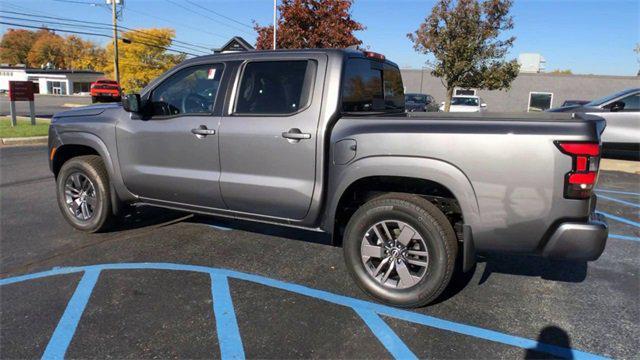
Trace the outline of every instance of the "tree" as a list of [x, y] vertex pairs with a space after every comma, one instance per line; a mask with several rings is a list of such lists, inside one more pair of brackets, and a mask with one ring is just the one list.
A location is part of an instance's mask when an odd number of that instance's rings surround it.
[[556, 69], [549, 72], [551, 74], [568, 75], [569, 75], [573, 74], [571, 70], [569, 69], [562, 70], [560, 69]]
[[513, 28], [513, 21], [509, 13], [512, 4], [511, 0], [459, 0], [455, 3], [451, 0], [438, 0], [431, 13], [414, 33], [406, 34], [413, 43], [415, 50], [433, 56], [434, 60], [428, 62], [433, 69], [431, 74], [440, 78], [447, 91], [444, 111], [449, 111], [452, 96], [455, 87], [474, 88], [493, 90], [506, 89], [518, 75], [519, 67], [516, 60], [505, 61], [504, 58], [508, 50], [514, 43], [515, 37], [502, 38], [500, 33]]
[[[162, 28], [150, 28], [126, 32], [119, 38], [119, 65], [121, 86], [129, 92], [139, 91], [153, 79], [184, 60], [185, 54], [168, 54], [166, 48], [170, 46], [175, 33], [174, 29]], [[113, 74], [114, 70], [113, 57], [113, 44], [109, 43], [106, 50], [107, 65], [103, 68], [103, 72]], [[122, 38], [126, 39], [125, 43]]]
[[32, 31], [21, 29], [8, 29], [3, 35], [0, 41], [0, 62], [12, 65], [19, 64], [24, 64], [29, 66], [28, 55], [31, 48], [36, 40], [36, 33]]
[[[279, 13], [277, 24], [277, 48], [291, 49], [312, 48], [344, 48], [355, 45], [361, 45], [362, 41], [356, 38], [352, 32], [366, 29], [363, 25], [352, 19], [350, 11], [353, 1], [349, 0], [283, 0], [278, 7]], [[270, 25], [262, 26], [254, 22], [254, 28], [258, 34], [256, 42], [256, 49], [273, 49], [273, 29]]]
[[107, 61], [105, 49], [100, 47], [93, 42], [84, 40], [79, 37], [74, 35], [70, 35], [65, 40], [66, 44], [65, 61], [66, 66], [70, 69], [81, 69], [98, 70], [102, 69], [107, 65]]
[[50, 63], [57, 68], [66, 68], [66, 46], [64, 38], [47, 29], [39, 30], [36, 34], [37, 38], [33, 44], [28, 54], [28, 61], [30, 66], [39, 67]]

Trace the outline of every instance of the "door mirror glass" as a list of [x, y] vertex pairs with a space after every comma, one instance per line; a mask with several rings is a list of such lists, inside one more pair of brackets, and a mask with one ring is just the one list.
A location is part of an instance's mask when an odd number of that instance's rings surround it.
[[131, 112], [136, 113], [140, 112], [141, 106], [140, 94], [127, 94], [126, 96], [122, 98], [122, 105], [124, 110], [128, 112]]
[[607, 106], [611, 112], [615, 112], [619, 111], [624, 110], [625, 106], [625, 103], [621, 101], [617, 101]]

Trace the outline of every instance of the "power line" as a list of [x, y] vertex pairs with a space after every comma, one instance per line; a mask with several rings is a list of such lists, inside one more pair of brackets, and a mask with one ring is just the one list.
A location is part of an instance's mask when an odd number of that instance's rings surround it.
[[[28, 19], [3, 15], [1, 18], [15, 20], [25, 22], [39, 23], [48, 25], [49, 24], [60, 25], [68, 27], [77, 28], [83, 29], [87, 27], [86, 25], [76, 24], [65, 22], [46, 20], [32, 19]], [[129, 31], [134, 32], [145, 39], [150, 41], [165, 40], [167, 39], [157, 35], [149, 34], [142, 30], [131, 30]], [[203, 54], [208, 54], [208, 52], [188, 46], [178, 44], [174, 44], [175, 40], [172, 40], [172, 46], [177, 48], [181, 48], [185, 50], [193, 51], [197, 51]], [[111, 26], [106, 24], [104, 25], [91, 25], [97, 30], [111, 30], [114, 28]], [[122, 34], [126, 34], [123, 30], [117, 30]], [[209, 51], [211, 49], [205, 48]], [[4, 12], [1, 9], [0, 12]]]
[[236, 23], [243, 26], [253, 29], [253, 27], [252, 26], [245, 23], [241, 22], [210, 9], [196, 3], [190, 0], [185, 0], [185, 1], [193, 6], [197, 7], [201, 9], [214, 14], [221, 17]]
[[[84, 24], [88, 24], [100, 26], [105, 27], [109, 30], [113, 30], [113, 26], [111, 24], [67, 18], [41, 15], [30, 13], [16, 12], [12, 11], [0, 10], [0, 13], [4, 13], [15, 14], [35, 18], [52, 19], [56, 20], [67, 21]], [[209, 47], [202, 45], [193, 44], [175, 39], [174, 38], [172, 42], [177, 43], [173, 46], [188, 47], [195, 51], [201, 51], [203, 50], [198, 50], [195, 48], [201, 48], [210, 51], [212, 47]], [[149, 38], [153, 38], [164, 39], [161, 37], [153, 34], [149, 34], [143, 30], [134, 29], [124, 26], [119, 26], [123, 29], [133, 32], [144, 34], [145, 37]], [[183, 44], [186, 46], [181, 46], [177, 44]], [[78, 26], [74, 25], [65, 25], [68, 26]], [[12, 18], [7, 16], [3, 16], [7, 18]], [[32, 20], [23, 20], [26, 21], [34, 21]], [[47, 20], [42, 22], [48, 22]]]
[[209, 16], [202, 13], [189, 8], [183, 5], [172, 0], [164, 0], [172, 4], [188, 11], [195, 14], [206, 18], [220, 24], [241, 32], [247, 33], [247, 31], [234, 26], [223, 23], [219, 21], [219, 20]]
[[[99, 33], [88, 32], [82, 31], [68, 30], [55, 28], [51, 28], [42, 26], [35, 26], [13, 23], [8, 22], [0, 21], [0, 25], [1, 24], [26, 28], [41, 29], [57, 31], [65, 33], [69, 33], [85, 35], [99, 36], [104, 37], [111, 38], [111, 36]], [[184, 51], [174, 49], [154, 44], [150, 44], [145, 42], [139, 41], [134, 41], [137, 43], [152, 47], [159, 48], [165, 50], [193, 56], [202, 56]]]

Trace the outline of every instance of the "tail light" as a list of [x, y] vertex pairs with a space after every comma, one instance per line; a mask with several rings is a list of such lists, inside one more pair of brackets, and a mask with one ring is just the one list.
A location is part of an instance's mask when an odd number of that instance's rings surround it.
[[365, 57], [380, 60], [385, 60], [385, 56], [382, 54], [374, 52], [369, 51], [365, 51], [363, 52], [365, 56]]
[[600, 147], [598, 143], [582, 142], [555, 142], [560, 151], [572, 157], [572, 170], [565, 175], [564, 197], [571, 199], [586, 199], [590, 198], [596, 183], [599, 165], [600, 155]]

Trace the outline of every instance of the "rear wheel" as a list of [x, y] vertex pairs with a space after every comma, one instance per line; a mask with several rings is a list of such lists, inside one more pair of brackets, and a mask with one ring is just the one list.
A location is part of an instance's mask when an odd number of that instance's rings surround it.
[[94, 155], [86, 155], [73, 158], [64, 163], [57, 177], [57, 198], [59, 207], [64, 217], [72, 226], [81, 231], [92, 232], [103, 231], [112, 223], [113, 217], [108, 176], [101, 157]]
[[92, 103], [96, 103], [100, 101], [99, 100], [98, 97], [94, 96], [91, 96]]
[[344, 254], [348, 269], [358, 285], [365, 291], [386, 303], [403, 307], [415, 307], [425, 305], [435, 300], [447, 286], [453, 273], [457, 251], [457, 241], [453, 228], [444, 214], [435, 206], [421, 197], [409, 194], [392, 193], [371, 200], [356, 211], [347, 225], [344, 238]]

